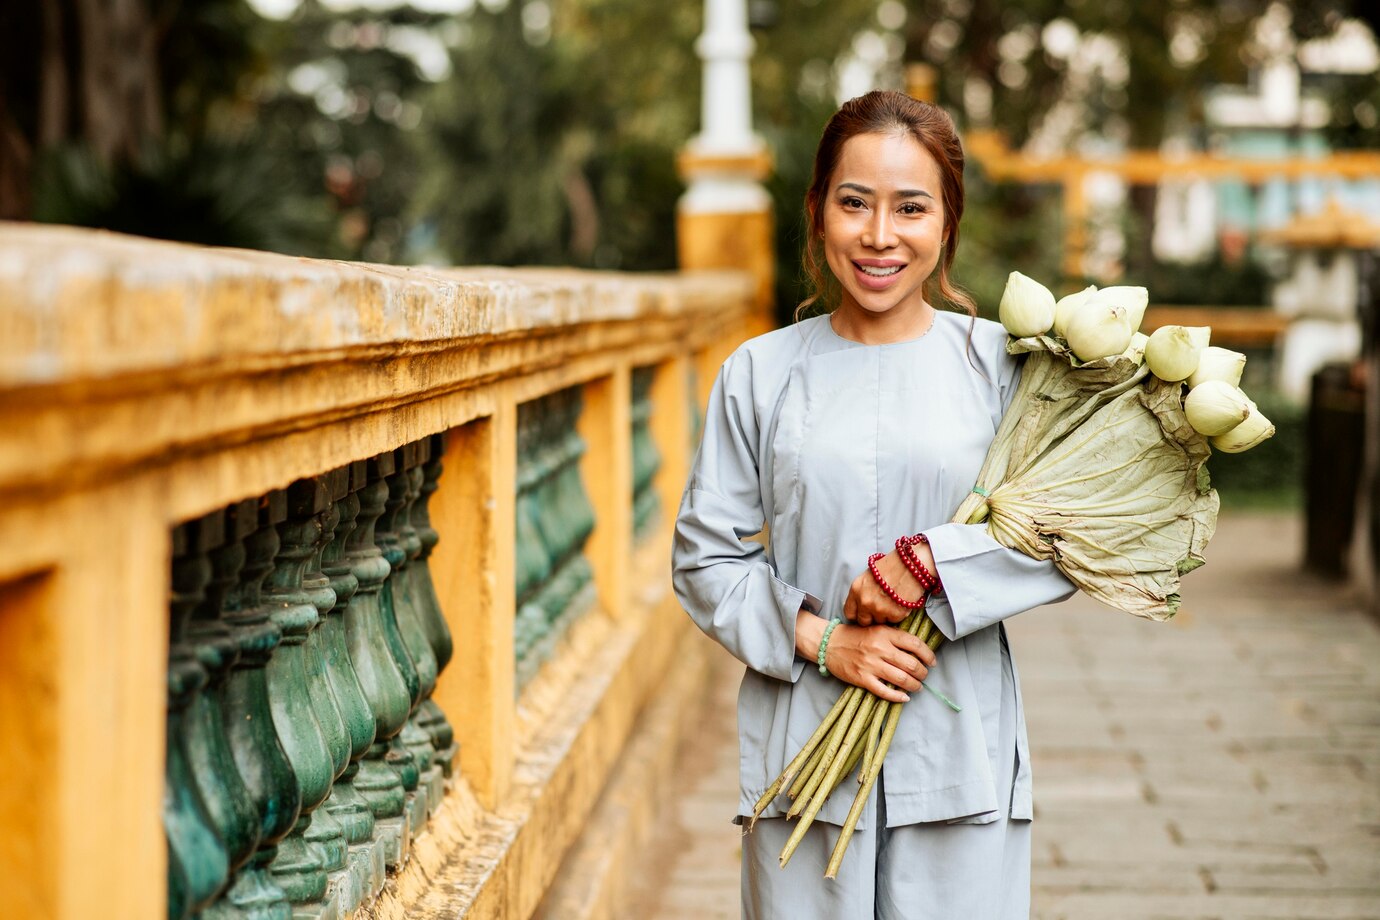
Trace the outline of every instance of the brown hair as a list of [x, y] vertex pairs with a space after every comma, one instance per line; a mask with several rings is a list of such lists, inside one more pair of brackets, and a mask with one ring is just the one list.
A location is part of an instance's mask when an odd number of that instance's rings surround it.
[[949, 273], [959, 242], [959, 223], [964, 207], [964, 152], [951, 117], [941, 108], [894, 91], [873, 91], [845, 102], [826, 124], [815, 155], [812, 179], [805, 200], [807, 238], [803, 255], [804, 271], [814, 292], [797, 306], [796, 316], [817, 303], [835, 301], [838, 283], [827, 267], [823, 251], [823, 205], [844, 144], [857, 135], [873, 133], [907, 133], [929, 153], [938, 165], [941, 178], [945, 246], [936, 271], [925, 283], [926, 300], [939, 299], [976, 317], [978, 308], [970, 296], [952, 283]]

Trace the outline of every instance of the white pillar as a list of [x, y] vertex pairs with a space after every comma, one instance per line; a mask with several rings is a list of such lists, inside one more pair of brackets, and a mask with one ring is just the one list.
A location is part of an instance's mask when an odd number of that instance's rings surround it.
[[754, 212], [770, 207], [770, 198], [759, 183], [769, 167], [764, 144], [752, 131], [749, 61], [755, 44], [747, 27], [746, 0], [705, 0], [705, 27], [694, 48], [704, 63], [703, 71], [701, 132], [687, 144], [681, 166], [689, 187], [679, 203], [681, 213], [721, 213]]
[[705, 0], [705, 27], [695, 46], [696, 52], [704, 63], [701, 134], [692, 142], [701, 155], [725, 154], [738, 155], [752, 151], [760, 144], [752, 134], [749, 61], [756, 45], [747, 28], [745, 0]]

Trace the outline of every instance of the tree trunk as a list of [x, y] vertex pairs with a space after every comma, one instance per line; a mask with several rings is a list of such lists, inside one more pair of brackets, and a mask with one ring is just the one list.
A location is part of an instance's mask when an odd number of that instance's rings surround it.
[[156, 75], [156, 44], [148, 12], [142, 0], [77, 0], [81, 51], [82, 122], [84, 137], [98, 157], [106, 163], [136, 157], [142, 138], [161, 134], [162, 118]]
[[37, 131], [37, 148], [42, 149], [53, 146], [66, 139], [69, 131], [70, 103], [64, 23], [64, 4], [58, 0], [50, 0], [42, 3], [42, 34], [40, 68], [40, 94]]

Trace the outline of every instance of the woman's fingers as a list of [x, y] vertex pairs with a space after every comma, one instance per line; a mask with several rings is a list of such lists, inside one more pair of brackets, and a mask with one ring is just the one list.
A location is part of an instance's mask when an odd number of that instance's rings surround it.
[[936, 658], [935, 652], [918, 638], [900, 630], [895, 630], [892, 638], [895, 646], [917, 657], [927, 668], [935, 666]]
[[845, 617], [851, 618], [860, 625], [871, 626], [876, 621], [872, 605], [868, 604], [864, 595], [864, 576], [860, 575], [851, 583], [848, 597], [845, 602], [844, 611]]
[[861, 686], [879, 698], [892, 702], [903, 703], [909, 700], [908, 694], [893, 686], [889, 686], [880, 679], [870, 676]]
[[899, 667], [884, 662], [877, 670], [880, 678], [890, 684], [906, 692], [919, 691], [922, 682]]
[[893, 650], [892, 654], [885, 659], [889, 663], [900, 669], [920, 681], [925, 680], [928, 675], [928, 668], [915, 656], [899, 650]]

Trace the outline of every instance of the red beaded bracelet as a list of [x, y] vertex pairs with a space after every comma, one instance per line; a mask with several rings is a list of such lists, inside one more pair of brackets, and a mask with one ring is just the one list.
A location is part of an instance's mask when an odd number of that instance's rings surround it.
[[928, 543], [927, 538], [922, 534], [917, 534], [911, 537], [902, 537], [897, 539], [895, 546], [899, 556], [907, 569], [917, 581], [926, 593], [932, 593], [940, 589], [941, 585], [938, 577], [927, 569], [914, 550], [914, 546], [920, 543]]
[[884, 579], [877, 566], [877, 561], [885, 557], [885, 553], [875, 553], [868, 557], [868, 566], [874, 580], [887, 596], [901, 607], [908, 609], [921, 609], [925, 604], [927, 594], [922, 594], [919, 600], [911, 601], [902, 598]]

